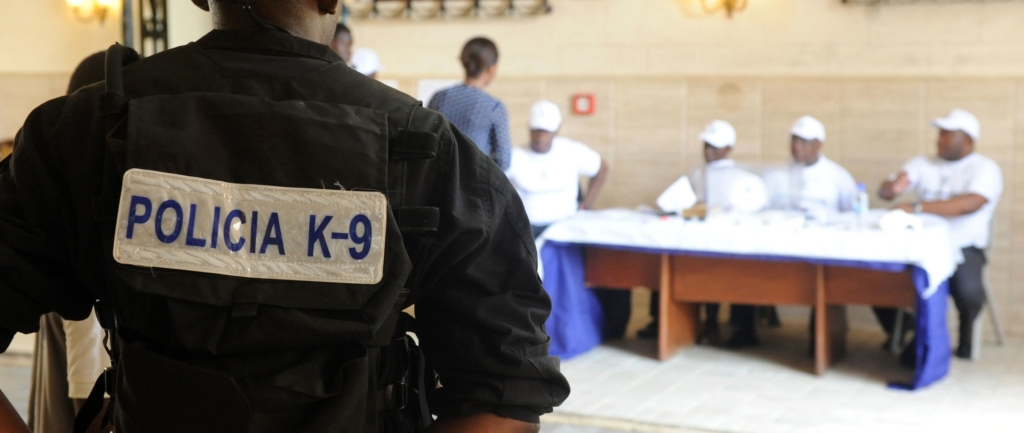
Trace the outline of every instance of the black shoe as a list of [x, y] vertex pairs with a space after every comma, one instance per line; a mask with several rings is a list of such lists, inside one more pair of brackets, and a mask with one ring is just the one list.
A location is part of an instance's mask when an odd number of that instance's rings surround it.
[[698, 344], [716, 346], [720, 345], [722, 341], [721, 331], [717, 323], [711, 322], [713, 323], [706, 323], [703, 328], [701, 334], [698, 339]]
[[653, 321], [638, 332], [638, 338], [648, 340], [652, 340], [657, 339], [659, 334], [658, 330], [659, 326], [657, 321]]
[[[902, 331], [902, 340], [905, 344], [909, 341], [913, 341], [913, 338], [908, 338], [909, 335], [915, 332], [916, 328], [916, 320], [913, 314], [906, 314], [903, 316]], [[894, 335], [890, 334], [883, 343], [881, 347], [882, 350], [889, 351], [893, 342]]]
[[899, 361], [901, 366], [910, 369], [916, 369], [917, 354], [916, 341], [911, 340], [913, 341], [905, 347], [900, 355]]
[[970, 343], [965, 343], [961, 342], [960, 346], [957, 349], [954, 354], [958, 358], [968, 360], [972, 360], [972, 348]]
[[759, 345], [759, 339], [755, 333], [747, 331], [738, 331], [726, 342], [725, 346], [730, 349], [740, 349], [750, 347], [754, 347]]

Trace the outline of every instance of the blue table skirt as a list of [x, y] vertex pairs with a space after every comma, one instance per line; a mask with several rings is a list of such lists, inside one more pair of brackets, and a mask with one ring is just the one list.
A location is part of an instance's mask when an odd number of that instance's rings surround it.
[[912, 383], [890, 383], [893, 388], [913, 390], [925, 387], [941, 379], [948, 373], [951, 357], [951, 345], [946, 323], [948, 282], [942, 284], [930, 298], [924, 300], [921, 295], [929, 288], [928, 275], [919, 267], [903, 264], [811, 259], [774, 256], [737, 255], [671, 250], [660, 250], [617, 246], [576, 244], [547, 241], [541, 253], [544, 271], [544, 285], [552, 300], [552, 311], [545, 328], [551, 337], [550, 354], [568, 359], [586, 352], [602, 343], [603, 312], [595, 294], [585, 287], [584, 247], [590, 246], [655, 254], [664, 254], [777, 261], [794, 261], [825, 265], [851, 267], [891, 272], [903, 272], [910, 268], [918, 293], [916, 335], [917, 365]]

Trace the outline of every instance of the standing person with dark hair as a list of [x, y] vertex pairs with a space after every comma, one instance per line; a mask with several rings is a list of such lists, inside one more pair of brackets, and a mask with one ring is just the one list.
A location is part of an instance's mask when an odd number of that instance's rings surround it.
[[429, 108], [441, 112], [462, 132], [470, 138], [483, 152], [491, 157], [502, 170], [507, 170], [511, 162], [511, 139], [509, 133], [507, 109], [503, 103], [483, 91], [497, 75], [498, 50], [494, 42], [486, 38], [478, 37], [467, 42], [463, 49], [460, 60], [465, 70], [466, 76], [464, 83], [438, 92], [429, 102]]
[[352, 50], [354, 39], [350, 30], [344, 23], [338, 23], [335, 28], [334, 35], [330, 43], [331, 49], [340, 56], [347, 65], [351, 60], [353, 52]]

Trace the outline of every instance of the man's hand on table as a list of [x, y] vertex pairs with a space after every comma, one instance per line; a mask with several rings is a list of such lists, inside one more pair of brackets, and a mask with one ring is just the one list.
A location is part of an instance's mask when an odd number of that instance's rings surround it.
[[[980, 210], [988, 201], [988, 199], [978, 194], [968, 194], [960, 196], [954, 197], [948, 200], [927, 202], [920, 203], [920, 212], [932, 214], [947, 217], [954, 217], [969, 214]], [[904, 204], [894, 207], [909, 213], [915, 213], [914, 204]]]
[[911, 184], [908, 174], [905, 172], [900, 172], [896, 177], [883, 183], [879, 190], [879, 196], [886, 200], [892, 200], [906, 192], [909, 188]]
[[483, 413], [464, 417], [447, 417], [439, 419], [427, 429], [427, 433], [538, 433], [540, 429], [539, 424], [532, 424], [506, 418], [502, 418], [496, 415], [488, 413]]

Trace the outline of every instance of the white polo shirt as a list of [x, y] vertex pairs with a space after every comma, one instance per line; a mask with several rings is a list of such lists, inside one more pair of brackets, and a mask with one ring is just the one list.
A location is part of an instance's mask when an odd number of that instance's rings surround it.
[[510, 166], [506, 174], [520, 196], [531, 223], [535, 225], [547, 225], [574, 214], [578, 210], [579, 176], [594, 177], [600, 170], [602, 160], [600, 154], [579, 142], [558, 136], [555, 137], [549, 152], [541, 154], [527, 148], [513, 148]]
[[800, 207], [805, 210], [816, 210], [821, 209], [834, 212], [844, 212], [852, 210], [854, 201], [858, 192], [856, 182], [850, 173], [844, 168], [822, 155], [815, 164], [801, 168]]
[[918, 157], [909, 161], [903, 168], [911, 182], [911, 187], [922, 201], [941, 201], [968, 194], [978, 194], [989, 200], [981, 209], [970, 214], [947, 218], [950, 224], [953, 239], [960, 248], [970, 247], [987, 248], [990, 240], [990, 225], [1003, 190], [1003, 179], [1000, 167], [992, 160], [976, 153], [972, 153], [957, 161], [947, 161], [938, 157]]
[[[689, 179], [699, 202], [707, 203], [708, 193], [709, 186], [718, 184], [719, 177], [726, 177], [734, 170], [742, 170], [737, 168], [734, 160], [727, 158], [702, 165], [695, 168], [689, 173]], [[714, 190], [711, 195], [715, 195]]]

